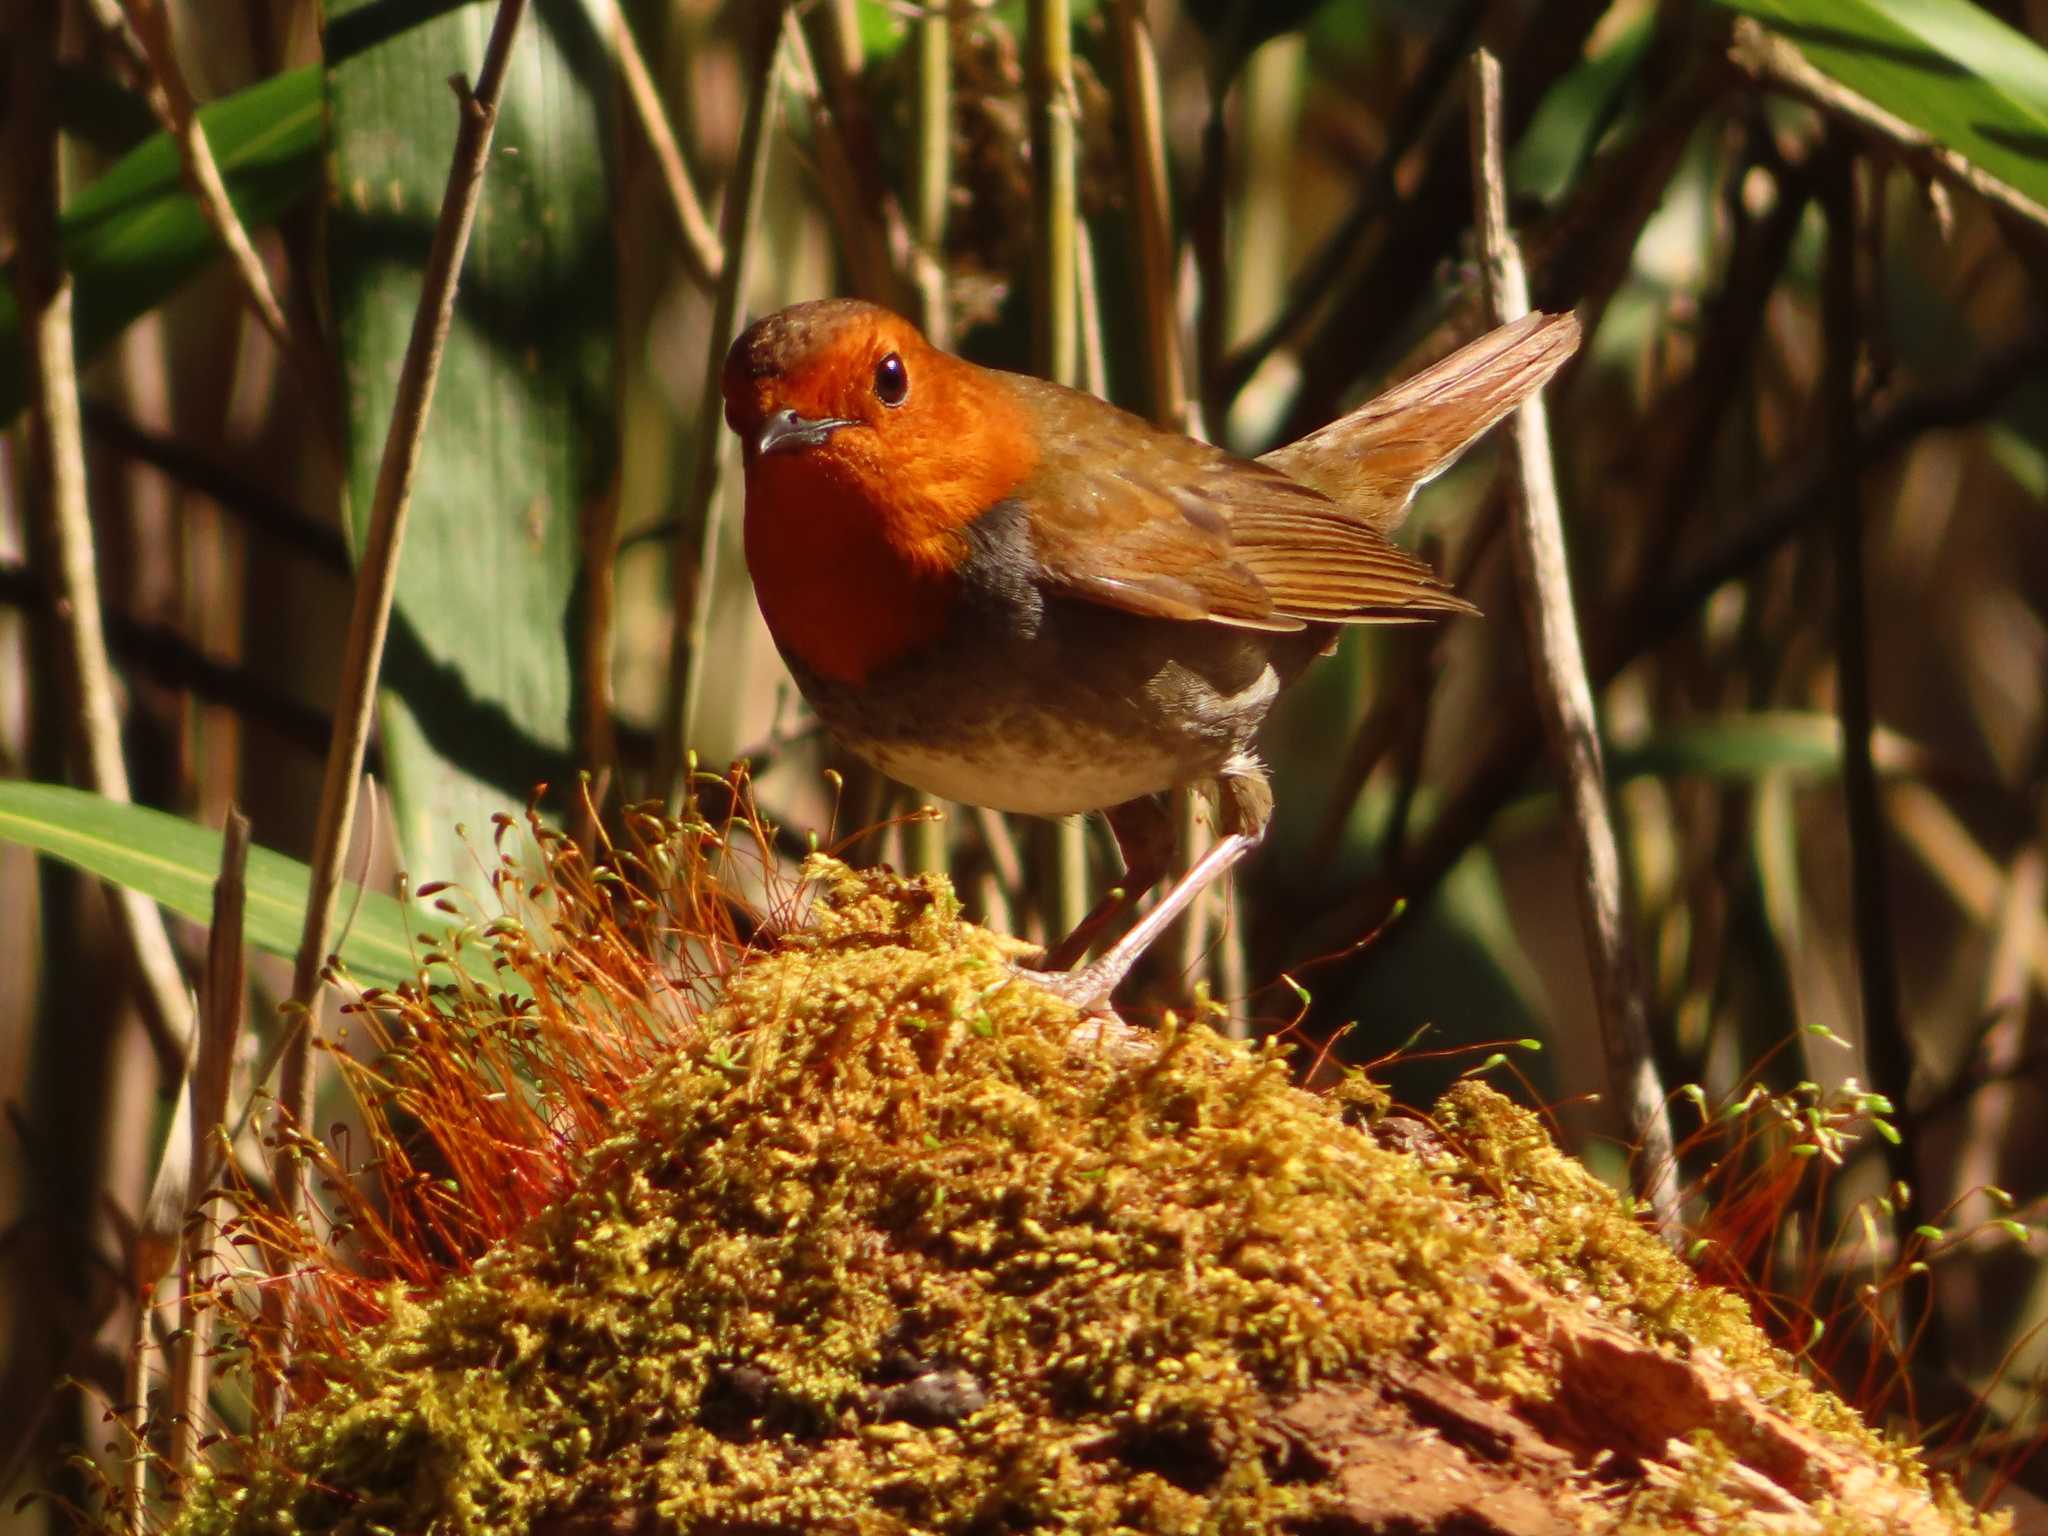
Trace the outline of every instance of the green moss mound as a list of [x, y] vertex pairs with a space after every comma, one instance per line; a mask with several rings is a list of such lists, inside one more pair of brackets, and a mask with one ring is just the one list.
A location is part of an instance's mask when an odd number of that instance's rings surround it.
[[1319, 1530], [1336, 1495], [1258, 1428], [1263, 1412], [1320, 1384], [1373, 1382], [1393, 1363], [1429, 1363], [1494, 1401], [1540, 1401], [1550, 1389], [1539, 1354], [1502, 1317], [1487, 1269], [1508, 1252], [1559, 1289], [1594, 1292], [1641, 1333], [1713, 1345], [1748, 1368], [1759, 1394], [1801, 1400], [1836, 1432], [1861, 1435], [1851, 1416], [1787, 1369], [1732, 1304], [1701, 1291], [1606, 1190], [1552, 1149], [1533, 1118], [1470, 1086], [1443, 1106], [1465, 1158], [1390, 1148], [1346, 1121], [1342, 1102], [1296, 1091], [1284, 1056], [1169, 1022], [1151, 1053], [1121, 1047], [1003, 968], [996, 939], [964, 922], [944, 885], [831, 872], [815, 926], [741, 972], [702, 1052], [640, 1085], [575, 1195], [425, 1304], [400, 1303], [325, 1400], [295, 1415], [248, 1472], [202, 1483], [173, 1525], [176, 1532], [894, 1532]]

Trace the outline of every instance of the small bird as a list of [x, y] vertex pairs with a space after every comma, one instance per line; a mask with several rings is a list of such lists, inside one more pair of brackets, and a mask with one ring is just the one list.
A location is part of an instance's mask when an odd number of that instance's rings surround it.
[[[1208, 885], [1258, 843], [1274, 802], [1253, 738], [1277, 696], [1349, 623], [1414, 621], [1475, 610], [1388, 538], [1417, 488], [1551, 376], [1578, 346], [1573, 316], [1533, 314], [1489, 334], [1318, 432], [1254, 461], [1153, 425], [1096, 397], [1037, 378], [978, 366], [933, 347], [910, 321], [868, 302], [836, 299], [798, 304], [759, 319], [734, 342], [721, 372], [726, 421], [744, 445], [746, 557], [763, 619], [806, 699], [841, 742], [885, 773], [923, 792], [997, 810], [1055, 816], [1103, 810], [1127, 868], [1123, 881], [1046, 960], [1049, 984], [1083, 1009], [1099, 1008], [1146, 947]], [[1174, 842], [1162, 792], [1205, 780], [1220, 787], [1219, 839], [1162, 900], [1094, 963], [1072, 971], [1094, 937], [1167, 872]]]

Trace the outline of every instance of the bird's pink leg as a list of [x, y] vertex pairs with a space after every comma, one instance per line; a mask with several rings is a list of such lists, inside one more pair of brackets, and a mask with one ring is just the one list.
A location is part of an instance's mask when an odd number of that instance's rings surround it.
[[1113, 991], [1154, 942], [1210, 886], [1256, 846], [1259, 837], [1235, 831], [1218, 840], [1129, 931], [1098, 959], [1076, 970], [1064, 972], [1019, 971], [1020, 975], [1062, 998], [1084, 1013], [1105, 1010]]
[[1069, 971], [1082, 959], [1097, 937], [1168, 874], [1174, 854], [1174, 825], [1160, 797], [1149, 796], [1109, 808], [1105, 814], [1125, 866], [1124, 876], [1068, 936], [1046, 952], [1042, 965], [1046, 972]]

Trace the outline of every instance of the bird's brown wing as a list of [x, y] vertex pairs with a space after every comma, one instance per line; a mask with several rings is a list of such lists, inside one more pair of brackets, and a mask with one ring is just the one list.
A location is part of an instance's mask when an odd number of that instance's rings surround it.
[[1472, 610], [1421, 563], [1322, 494], [1269, 467], [1153, 427], [1090, 396], [1021, 376], [1010, 379], [1034, 419], [1041, 447], [1040, 463], [1018, 494], [1028, 513], [1036, 558], [1046, 579], [1073, 595], [1146, 615], [1275, 630], [1296, 630], [1311, 622], [1399, 621]]

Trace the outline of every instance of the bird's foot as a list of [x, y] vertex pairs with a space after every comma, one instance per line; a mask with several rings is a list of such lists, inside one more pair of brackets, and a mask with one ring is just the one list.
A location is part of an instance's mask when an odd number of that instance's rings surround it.
[[1064, 1001], [1084, 1016], [1115, 1016], [1110, 997], [1123, 978], [1121, 973], [1105, 976], [1101, 971], [1102, 959], [1089, 965], [1073, 970], [1045, 970], [1013, 963], [1008, 967], [1013, 979], [1036, 987]]
[[1139, 959], [1200, 894], [1256, 845], [1256, 837], [1234, 832], [1215, 843], [1160, 901], [1097, 960], [1073, 970], [1048, 972], [1012, 967], [1015, 975], [1060, 997], [1084, 1015], [1115, 1016], [1109, 999]]

